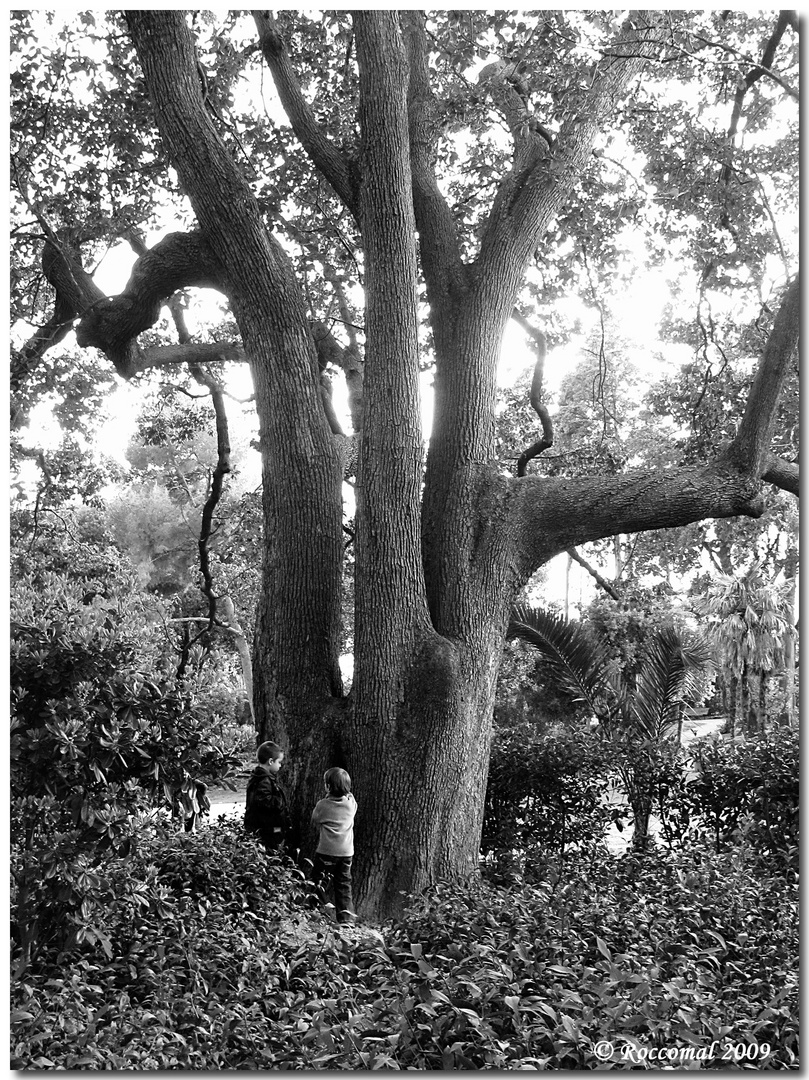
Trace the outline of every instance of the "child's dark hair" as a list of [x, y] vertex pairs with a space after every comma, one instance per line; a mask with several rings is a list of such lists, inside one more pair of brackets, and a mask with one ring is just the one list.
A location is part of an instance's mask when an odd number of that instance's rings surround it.
[[257, 758], [260, 764], [265, 764], [270, 760], [275, 760], [284, 754], [283, 750], [277, 743], [270, 741], [266, 741], [259, 746], [257, 750]]
[[335, 767], [326, 771], [324, 775], [324, 783], [328, 787], [330, 795], [337, 796], [343, 796], [351, 792], [351, 779], [348, 773], [344, 769]]

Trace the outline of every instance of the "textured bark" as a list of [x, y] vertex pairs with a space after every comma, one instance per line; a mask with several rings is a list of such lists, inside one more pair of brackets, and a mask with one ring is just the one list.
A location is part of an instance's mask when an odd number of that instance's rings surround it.
[[160, 133], [193, 206], [205, 244], [216, 256], [253, 371], [263, 460], [264, 584], [256, 620], [254, 694], [260, 739], [272, 738], [288, 749], [294, 807], [300, 820], [321, 786], [318, 776], [334, 753], [335, 731], [327, 721], [339, 704], [341, 688], [338, 660], [342, 547], [340, 460], [320, 403], [319, 370], [301, 294], [284, 251], [265, 230], [258, 205], [212, 125], [203, 102], [192, 41], [181, 11], [130, 11], [127, 18], [143, 69]]
[[[426, 693], [420, 716], [414, 711], [413, 689], [426, 683], [436, 656], [453, 653], [429, 627], [420, 550], [419, 491], [422, 469], [419, 397], [415, 251], [405, 91], [407, 70], [396, 15], [392, 13], [357, 13], [355, 20], [360, 84], [363, 182], [360, 198], [360, 219], [366, 262], [366, 348], [362, 429], [358, 470], [355, 593], [355, 652], [354, 715], [348, 756], [361, 809], [357, 827], [358, 897], [366, 912], [379, 915], [390, 908], [397, 890], [434, 877], [436, 856], [433, 823], [446, 783], [439, 758], [425, 747], [421, 734], [433, 704]], [[425, 771], [432, 771], [432, 783], [424, 785]], [[438, 703], [444, 696], [432, 688]]]
[[778, 312], [753, 383], [739, 429], [730, 450], [730, 459], [739, 467], [758, 477], [771, 469], [770, 447], [776, 420], [776, 409], [798, 342], [800, 330], [801, 300], [800, 280], [797, 276], [790, 285]]

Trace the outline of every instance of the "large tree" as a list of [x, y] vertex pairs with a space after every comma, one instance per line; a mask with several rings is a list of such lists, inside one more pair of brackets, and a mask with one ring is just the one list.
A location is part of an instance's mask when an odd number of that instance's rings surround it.
[[[361, 910], [371, 917], [395, 912], [405, 892], [476, 870], [497, 678], [511, 608], [531, 576], [559, 552], [606, 536], [761, 513], [766, 481], [797, 492], [797, 470], [770, 449], [777, 406], [797, 345], [799, 306], [798, 280], [789, 283], [774, 317], [735, 437], [708, 460], [674, 467], [579, 476], [545, 475], [526, 464], [553, 443], [540, 388], [544, 341], [532, 400], [544, 430], [513, 476], [495, 458], [496, 377], [503, 336], [535, 260], [567, 234], [583, 238], [609, 275], [611, 231], [627, 225], [615, 199], [594, 198], [608, 132], [638, 128], [648, 140], [651, 95], [636, 109], [644, 79], [661, 79], [665, 61], [689, 72], [717, 56], [740, 73], [739, 111], [761, 81], [787, 98], [793, 91], [774, 61], [798, 29], [795, 19], [780, 19], [757, 66], [720, 18], [634, 12], [622, 20], [606, 13], [332, 12], [313, 22], [293, 13], [254, 12], [256, 47], [272, 76], [292, 131], [271, 125], [238, 128], [222, 118], [233, 98], [239, 59], [224, 33], [201, 60], [203, 25], [179, 11], [128, 11], [123, 17], [145, 84], [128, 71], [125, 37], [110, 35], [115, 77], [126, 87], [130, 120], [118, 136], [123, 147], [139, 123], [144, 183], [167, 159], [196, 217], [196, 227], [142, 251], [124, 292], [107, 298], [81, 265], [81, 242], [105, 230], [57, 229], [18, 166], [17, 181], [44, 233], [43, 269], [58, 298], [54, 314], [12, 359], [12, 389], [22, 394], [46, 352], [74, 319], [78, 344], [101, 349], [125, 379], [153, 365], [246, 358], [253, 376], [263, 462], [264, 558], [254, 646], [254, 698], [259, 738], [274, 738], [288, 749], [294, 809], [306, 820], [326, 765], [346, 765], [358, 797], [356, 880]], [[358, 348], [345, 273], [323, 253], [306, 264], [331, 284], [346, 331], [341, 340], [302, 284], [282, 235], [293, 194], [281, 195], [283, 173], [291, 173], [299, 198], [298, 251], [311, 241], [314, 220], [348, 252], [363, 288], [365, 349]], [[176, 290], [197, 286], [218, 288], [230, 303], [241, 341], [161, 347], [139, 340]], [[346, 694], [338, 667], [344, 547], [342, 481], [356, 467], [354, 680]], [[742, 201], [752, 224], [767, 217], [741, 182], [735, 111], [730, 130], [704, 137], [724, 165], [714, 184], [722, 195], [699, 212], [724, 214], [721, 229], [745, 232], [732, 210]], [[339, 364], [351, 386], [356, 446], [341, 432], [321, 377], [329, 363]], [[419, 404], [423, 303], [434, 369], [434, 420], [425, 461]], [[463, 73], [490, 42], [503, 54], [470, 78]], [[565, 286], [548, 263], [548, 299]], [[706, 200], [704, 182], [683, 212]], [[150, 107], [159, 138], [142, 126]], [[727, 244], [718, 242], [714, 266], [727, 256]], [[216, 66], [221, 86], [206, 75], [206, 62]], [[774, 110], [772, 91], [760, 108]], [[121, 101], [107, 97], [111, 116]]]

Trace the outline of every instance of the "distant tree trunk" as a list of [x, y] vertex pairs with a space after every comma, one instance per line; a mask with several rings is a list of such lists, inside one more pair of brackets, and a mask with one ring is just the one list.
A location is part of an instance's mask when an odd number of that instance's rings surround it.
[[613, 538], [613, 550], [615, 567], [614, 580], [617, 583], [622, 579], [624, 568], [623, 552], [620, 533]]
[[750, 683], [750, 672], [748, 663], [744, 661], [739, 682], [741, 704], [740, 709], [742, 733], [746, 736], [755, 733], [756, 722], [753, 710], [753, 700]]
[[634, 827], [632, 841], [632, 850], [640, 855], [648, 852], [650, 840], [649, 827], [652, 811], [652, 799], [650, 793], [645, 790], [638, 790], [630, 795], [630, 803], [632, 811]]
[[735, 737], [736, 731], [739, 707], [739, 677], [733, 672], [732, 672], [726, 685], [727, 701], [728, 709], [727, 713], [728, 719], [728, 731], [731, 737]]
[[796, 659], [795, 640], [796, 636], [795, 621], [798, 593], [798, 553], [797, 546], [791, 535], [784, 569], [785, 579], [792, 584], [791, 605], [786, 615], [788, 623], [784, 641], [784, 659], [785, 665], [782, 686], [785, 701], [784, 710], [784, 721], [787, 727], [795, 727], [795, 681]]
[[758, 712], [758, 732], [762, 734], [766, 731], [767, 723], [767, 691], [771, 672], [763, 670], [759, 672], [759, 689]]

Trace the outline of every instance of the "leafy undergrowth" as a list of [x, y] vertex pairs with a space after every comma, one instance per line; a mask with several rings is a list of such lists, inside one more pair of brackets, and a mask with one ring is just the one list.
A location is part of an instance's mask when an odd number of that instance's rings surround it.
[[740, 850], [721, 856], [701, 850], [686, 856], [611, 857], [567, 867], [564, 884], [441, 886], [414, 901], [402, 919], [381, 928], [381, 935], [361, 926], [339, 932], [322, 918], [298, 869], [266, 858], [236, 824], [224, 822], [195, 835], [175, 837], [121, 864], [104, 920], [70, 956], [43, 958], [14, 985], [12, 1008], [12, 1067], [19, 1069], [560, 1069], [604, 1068], [594, 1048], [606, 1039], [616, 1048], [611, 1068], [659, 1068], [648, 1048], [680, 1048], [692, 1067], [797, 1068], [798, 889], [784, 878], [770, 878]]

